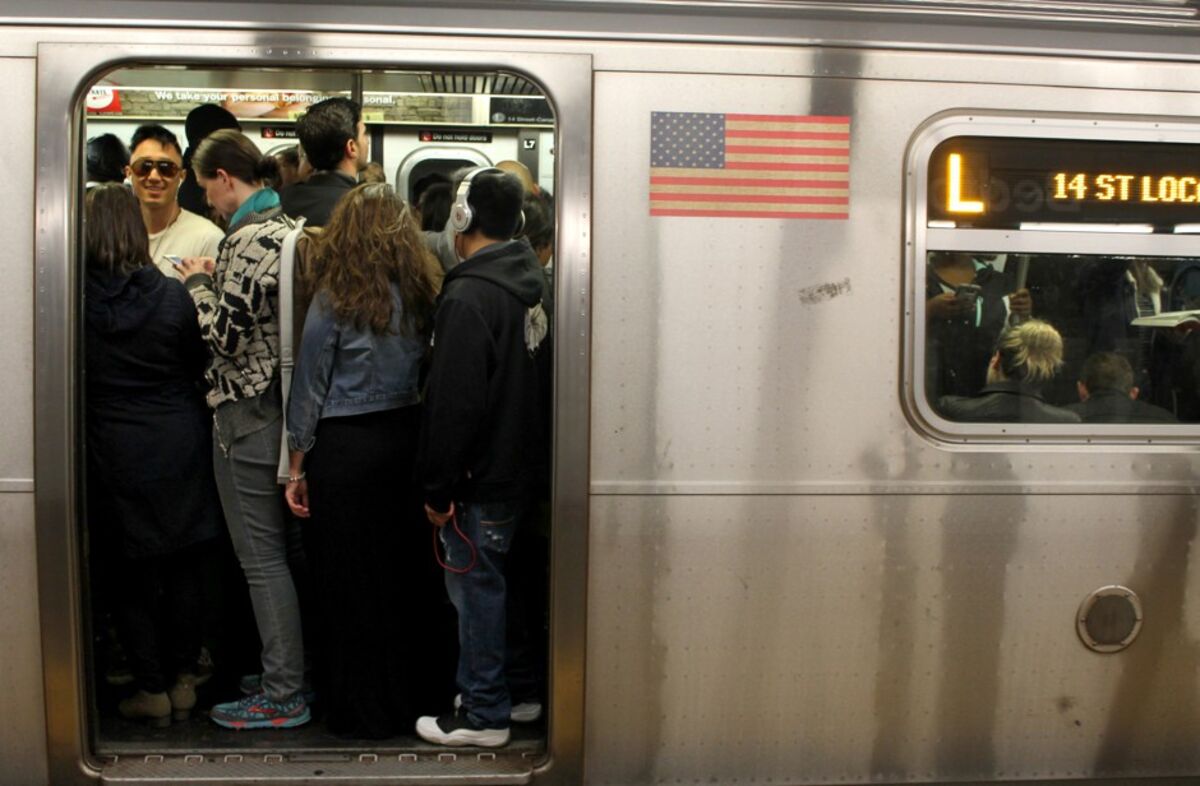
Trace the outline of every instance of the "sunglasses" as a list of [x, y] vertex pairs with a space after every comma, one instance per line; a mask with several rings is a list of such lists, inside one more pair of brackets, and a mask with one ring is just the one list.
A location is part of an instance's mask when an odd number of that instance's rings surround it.
[[165, 160], [139, 159], [130, 165], [131, 170], [137, 177], [148, 177], [153, 170], [157, 169], [160, 175], [164, 178], [173, 178], [180, 172], [181, 166], [172, 161]]

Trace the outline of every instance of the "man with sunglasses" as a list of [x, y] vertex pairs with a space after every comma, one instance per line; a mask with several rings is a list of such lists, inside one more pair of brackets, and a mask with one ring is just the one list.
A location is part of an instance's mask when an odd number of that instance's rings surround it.
[[177, 278], [174, 266], [168, 257], [216, 257], [219, 244], [224, 235], [221, 229], [207, 219], [183, 209], [178, 202], [178, 191], [187, 174], [182, 165], [182, 153], [176, 136], [164, 126], [151, 124], [137, 127], [130, 143], [131, 156], [126, 172], [139, 203], [149, 238], [149, 251], [156, 266], [168, 277]]

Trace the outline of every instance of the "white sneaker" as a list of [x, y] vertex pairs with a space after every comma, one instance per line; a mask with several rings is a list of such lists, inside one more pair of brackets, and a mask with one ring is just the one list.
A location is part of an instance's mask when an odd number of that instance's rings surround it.
[[510, 718], [513, 722], [524, 723], [531, 723], [537, 721], [542, 715], [543, 708], [541, 702], [523, 702], [511, 706]]
[[[512, 705], [510, 712], [510, 721], [518, 723], [531, 723], [537, 721], [542, 715], [543, 707], [540, 702], [532, 701]], [[456, 711], [462, 706], [462, 693], [455, 695], [453, 706]]]
[[439, 717], [421, 716], [416, 723], [416, 733], [427, 742], [448, 746], [502, 747], [509, 742], [510, 732], [508, 728], [498, 729], [478, 729], [471, 724], [465, 713], [456, 713]]

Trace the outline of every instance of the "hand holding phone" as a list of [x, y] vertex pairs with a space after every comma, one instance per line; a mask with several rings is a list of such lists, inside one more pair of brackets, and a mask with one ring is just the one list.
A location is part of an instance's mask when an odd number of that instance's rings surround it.
[[974, 303], [980, 296], [982, 292], [982, 287], [976, 284], [962, 284], [955, 287], [955, 297], [961, 301], [969, 303]]

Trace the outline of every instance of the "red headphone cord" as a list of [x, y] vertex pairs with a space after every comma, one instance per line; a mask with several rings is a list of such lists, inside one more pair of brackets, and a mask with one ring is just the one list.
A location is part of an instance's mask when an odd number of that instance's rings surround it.
[[438, 548], [438, 536], [440, 527], [434, 525], [432, 530], [434, 555], [439, 565], [444, 569], [455, 574], [462, 575], [471, 571], [477, 562], [477, 554], [476, 547], [460, 528], [458, 523], [457, 516], [452, 505], [451, 512], [451, 523], [454, 531], [463, 542], [467, 544], [471, 555], [468, 565], [461, 569], [452, 567], [443, 560]]

